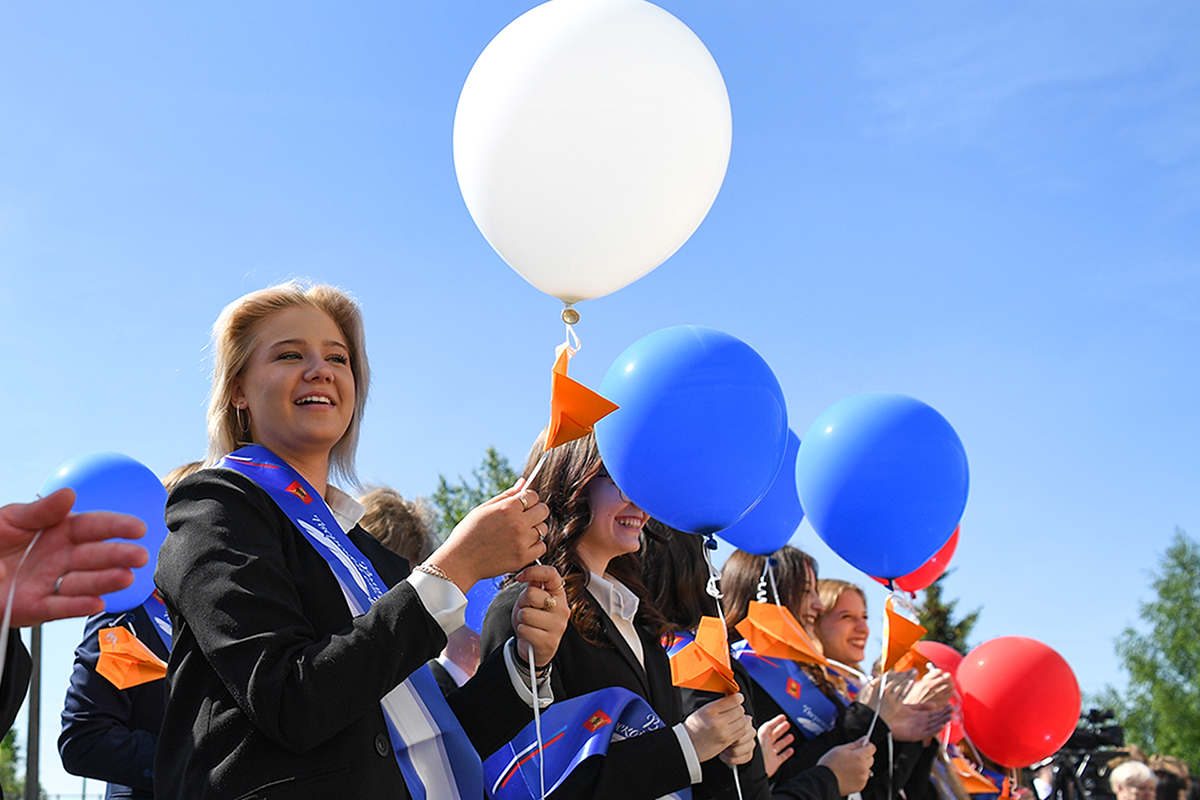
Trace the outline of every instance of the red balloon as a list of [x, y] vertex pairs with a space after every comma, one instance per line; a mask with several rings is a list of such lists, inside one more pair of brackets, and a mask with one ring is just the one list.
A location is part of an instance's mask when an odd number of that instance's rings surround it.
[[1058, 653], [1046, 645], [1025, 637], [1008, 636], [992, 639], [973, 649], [957, 667], [956, 679], [963, 701], [964, 722], [966, 733], [983, 754], [1004, 767], [1016, 768], [1028, 766], [1057, 752], [1075, 730], [1081, 707], [1080, 689], [1072, 669]]
[[949, 673], [954, 677], [957, 667], [964, 657], [956, 650], [948, 645], [934, 641], [920, 640], [914, 646], [916, 650], [936, 667]]
[[[945, 644], [933, 641], [921, 640], [914, 647], [920, 654], [935, 666], [955, 676], [957, 667], [963, 659], [963, 655], [953, 648]], [[964, 734], [961, 701], [957, 691], [951, 703], [955, 715], [948, 724], [949, 732], [948, 742], [959, 742]], [[940, 734], [939, 739], [945, 738]]]

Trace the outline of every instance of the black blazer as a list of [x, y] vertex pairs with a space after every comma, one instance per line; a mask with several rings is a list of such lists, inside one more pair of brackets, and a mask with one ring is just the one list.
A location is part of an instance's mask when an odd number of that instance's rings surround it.
[[[556, 798], [586, 798], [630, 800], [657, 798], [691, 785], [687, 764], [675, 732], [671, 728], [683, 719], [680, 692], [671, 684], [669, 661], [655, 633], [638, 626], [637, 631], [642, 643], [646, 667], [644, 669], [608, 616], [588, 593], [585, 601], [594, 603], [605, 630], [605, 646], [598, 647], [586, 641], [573, 625], [568, 625], [553, 662], [551, 684], [556, 700], [564, 700], [608, 687], [623, 687], [644, 698], [667, 726], [611, 745], [606, 756], [585, 759], [552, 796]], [[512, 635], [511, 616], [521, 585], [503, 587], [489, 608], [481, 632], [481, 652], [485, 655], [497, 652]]]
[[166, 700], [165, 680], [157, 680], [121, 690], [95, 671], [100, 652], [99, 636], [101, 629], [121, 626], [131, 630], [155, 655], [166, 661], [170, 651], [153, 628], [153, 621], [141, 605], [124, 612], [99, 614], [87, 619], [82, 640], [75, 652], [75, 661], [62, 712], [62, 729], [58, 744], [64, 768], [71, 773], [108, 782], [106, 797], [153, 800], [153, 766]]
[[[447, 638], [407, 581], [408, 564], [356, 525], [348, 535], [391, 589], [362, 616], [353, 618], [331, 568], [269, 496], [252, 481], [235, 471], [208, 469], [183, 480], [170, 495], [166, 515], [169, 534], [159, 554], [156, 579], [174, 624], [174, 643], [167, 676], [168, 698], [155, 767], [155, 793], [158, 798], [217, 798], [410, 797], [390, 747], [380, 699], [443, 648]], [[501, 658], [482, 664], [475, 678], [451, 697], [450, 704], [477, 750], [485, 757], [511, 738], [532, 719], [532, 709], [517, 696]]]

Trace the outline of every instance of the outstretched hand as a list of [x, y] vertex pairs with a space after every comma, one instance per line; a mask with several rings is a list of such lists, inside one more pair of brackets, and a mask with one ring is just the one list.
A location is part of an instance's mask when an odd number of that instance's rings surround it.
[[99, 511], [70, 515], [75, 498], [72, 489], [64, 488], [32, 503], [8, 505], [0, 508], [0, 603], [6, 602], [12, 581], [25, 550], [38, 532], [42, 532], [20, 569], [12, 607], [12, 625], [18, 627], [32, 626], [56, 619], [92, 615], [105, 609], [100, 596], [131, 586], [134, 578], [131, 569], [147, 564], [148, 554], [142, 546], [105, 540], [116, 538], [135, 539], [145, 534], [145, 524], [133, 516]]
[[790, 746], [794, 740], [794, 735], [790, 732], [791, 724], [786, 714], [780, 714], [758, 728], [758, 737], [762, 748], [764, 764], [767, 776], [772, 777], [781, 765], [794, 754], [794, 749]]

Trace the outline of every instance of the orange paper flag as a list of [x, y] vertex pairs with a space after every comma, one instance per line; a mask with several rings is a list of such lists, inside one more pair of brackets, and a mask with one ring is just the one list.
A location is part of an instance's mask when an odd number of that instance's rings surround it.
[[119, 689], [125, 689], [164, 678], [167, 670], [167, 665], [125, 627], [102, 628], [98, 633], [100, 650], [96, 671]]
[[781, 605], [753, 601], [749, 603], [747, 617], [734, 627], [743, 636], [757, 655], [820, 665], [826, 667], [830, 666], [814, 642], [788, 609]]
[[968, 793], [975, 794], [1000, 792], [999, 788], [988, 778], [982, 774], [962, 756], [955, 756], [950, 759], [956, 774]]
[[568, 377], [568, 364], [573, 351], [564, 344], [559, 347], [552, 374], [551, 416], [546, 435], [545, 451], [582, 437], [592, 431], [595, 423], [619, 407], [600, 395]]
[[701, 619], [694, 641], [670, 658], [672, 684], [678, 687], [725, 694], [731, 694], [740, 690], [732, 672], [727, 632], [720, 620], [714, 617], [705, 616]]
[[885, 616], [883, 630], [884, 653], [886, 657], [882, 668], [884, 672], [892, 669], [898, 662], [926, 632], [925, 628], [907, 619], [894, 609], [893, 597], [889, 596], [885, 604]]

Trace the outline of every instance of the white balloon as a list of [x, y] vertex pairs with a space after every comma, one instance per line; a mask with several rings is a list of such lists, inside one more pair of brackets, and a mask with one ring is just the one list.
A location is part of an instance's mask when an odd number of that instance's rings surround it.
[[486, 239], [508, 264], [535, 287], [568, 303], [610, 294], [646, 274], [670, 257], [698, 227], [717, 196], [728, 164], [732, 133], [729, 99], [720, 71], [707, 49], [689, 28], [665, 10], [642, 0], [552, 0], [522, 15], [498, 34], [478, 58], [463, 87], [456, 112], [453, 141], [456, 173], [467, 208]]

